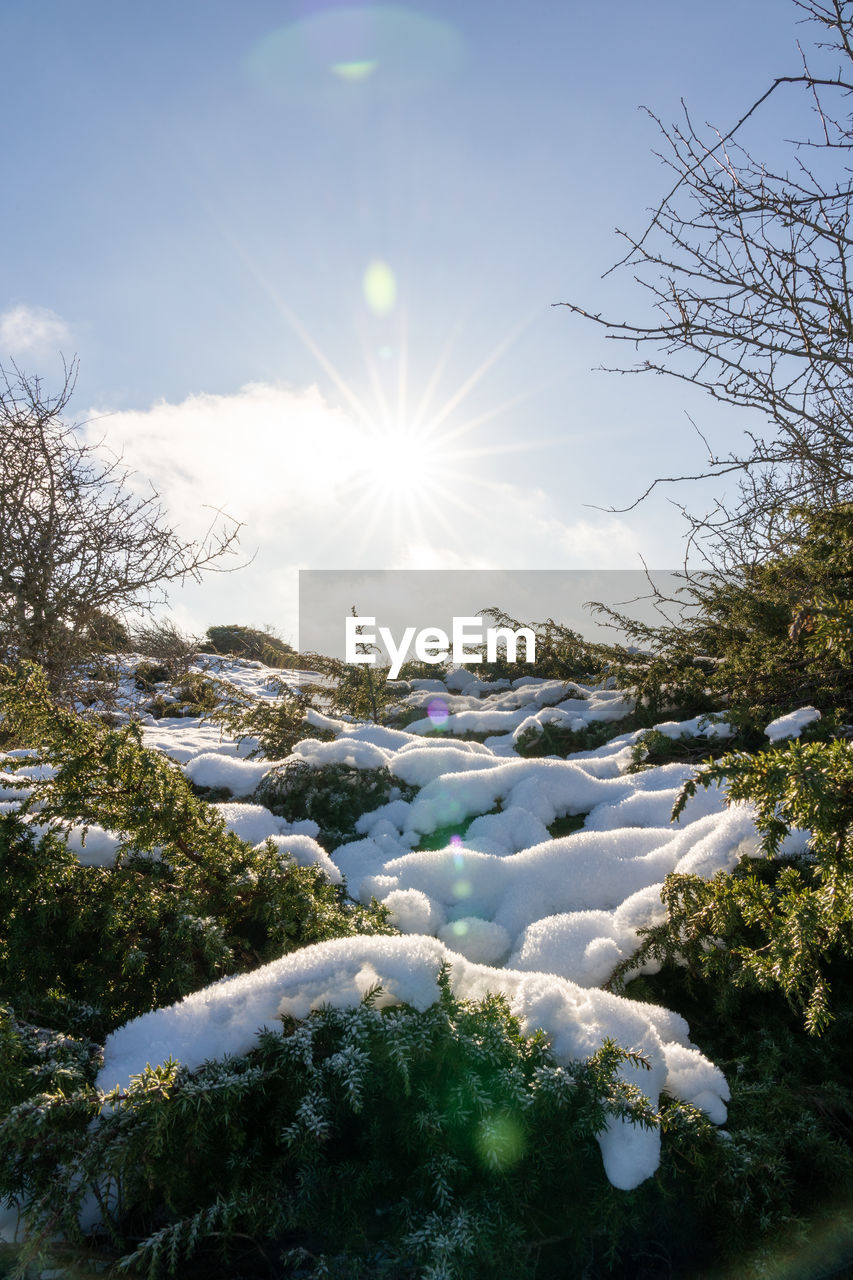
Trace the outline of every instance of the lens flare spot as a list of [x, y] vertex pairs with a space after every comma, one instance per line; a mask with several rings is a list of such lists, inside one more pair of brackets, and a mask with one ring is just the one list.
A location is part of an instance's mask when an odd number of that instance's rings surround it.
[[452, 887], [454, 895], [458, 898], [463, 899], [471, 896], [473, 889], [471, 883], [463, 878], [454, 883]]
[[378, 66], [378, 60], [365, 59], [332, 63], [329, 69], [334, 75], [348, 83], [357, 83], [365, 80], [371, 76]]
[[454, 921], [450, 926], [450, 929], [453, 935], [461, 938], [468, 934], [469, 930], [469, 924], [464, 920]]
[[506, 1169], [522, 1158], [526, 1144], [524, 1133], [520, 1124], [511, 1116], [506, 1113], [488, 1116], [481, 1120], [475, 1136], [475, 1146], [482, 1163], [488, 1168], [495, 1170]]
[[395, 306], [397, 297], [397, 283], [391, 268], [384, 261], [376, 259], [369, 263], [363, 277], [363, 291], [366, 302], [375, 315], [383, 317], [389, 314]]
[[458, 825], [465, 820], [466, 816], [461, 803], [456, 797], [445, 793], [436, 797], [438, 810], [437, 817], [437, 826], [443, 828], [451, 828]]
[[242, 61], [246, 72], [258, 89], [275, 100], [311, 106], [316, 103], [348, 105], [352, 97], [344, 86], [365, 85], [364, 92], [379, 100], [427, 91], [456, 77], [465, 65], [465, 45], [460, 32], [452, 23], [428, 16], [398, 4], [348, 4], [330, 7], [268, 32], [252, 45]]
[[[449, 718], [449, 711], [447, 703], [442, 698], [435, 698], [428, 703], [427, 714], [433, 726], [438, 729], [442, 729], [446, 726]], [[461, 843], [460, 837], [454, 835], [451, 839], [451, 843]]]

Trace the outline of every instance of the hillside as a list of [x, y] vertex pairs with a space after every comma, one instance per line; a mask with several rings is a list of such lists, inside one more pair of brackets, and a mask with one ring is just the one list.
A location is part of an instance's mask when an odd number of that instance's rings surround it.
[[[665, 877], [727, 877], [767, 866], [759, 810], [714, 783], [687, 796], [677, 822], [670, 816], [701, 755], [720, 754], [739, 730], [718, 715], [632, 728], [634, 697], [604, 684], [532, 676], [484, 681], [465, 668], [404, 684], [381, 725], [308, 708], [301, 737], [283, 759], [265, 758], [259, 741], [197, 716], [162, 716], [182, 694], [165, 681], [140, 697], [140, 659], [125, 658], [114, 718], [142, 728], [98, 730], [104, 759], [123, 740], [139, 768], [167, 769], [162, 802], [150, 790], [139, 814], [98, 823], [106, 774], [83, 800], [79, 747], [7, 754], [0, 808], [5, 816], [7, 945], [0, 965], [6, 1117], [0, 1128], [0, 1184], [18, 1205], [5, 1215], [5, 1233], [87, 1235], [150, 1274], [467, 1276], [507, 1274], [500, 1261], [512, 1246], [519, 1275], [565, 1275], [566, 1258], [588, 1258], [589, 1275], [734, 1275], [807, 1237], [804, 1219], [820, 1220], [825, 1257], [847, 1257], [846, 1208], [829, 1237], [822, 1219], [833, 1177], [850, 1186], [850, 1074], [837, 1049], [848, 1019], [844, 963], [834, 965], [836, 1024], [817, 1042], [783, 1000], [700, 972], [689, 953], [674, 968], [663, 948], [629, 964], [647, 929], [667, 926]], [[145, 896], [168, 897], [182, 847], [170, 809], [170, 788], [225, 856], [215, 875], [234, 876], [219, 905], [189, 906], [208, 886], [179, 882], [197, 937]], [[240, 886], [271, 874], [242, 857], [305, 869], [301, 913], [317, 917], [310, 895], [326, 884], [322, 929], [263, 934]], [[200, 655], [188, 679], [248, 706], [285, 706], [307, 675], [272, 670], [255, 661]], [[22, 908], [41, 893], [72, 894], [78, 876], [84, 893], [111, 894], [101, 922], [41, 904], [56, 935], [27, 938]], [[767, 747], [819, 730], [820, 712], [805, 707], [766, 726]], [[790, 825], [775, 853], [780, 865], [810, 865], [809, 833]], [[86, 930], [102, 930], [122, 972], [94, 973]], [[23, 822], [42, 853], [21, 862], [19, 804], [29, 791], [33, 813]], [[558, 732], [602, 745], [540, 757]], [[151, 882], [132, 901], [114, 890], [127, 871]], [[308, 1075], [282, 1092], [280, 1053]], [[176, 951], [153, 956], [167, 927]], [[72, 960], [74, 930], [84, 931], [84, 949]], [[576, 1188], [566, 1204], [557, 1176]], [[267, 1106], [280, 1136], [264, 1131]], [[784, 1275], [843, 1274], [794, 1268]], [[39, 704], [31, 684], [22, 705]], [[195, 1147], [213, 1162], [197, 1168]]]

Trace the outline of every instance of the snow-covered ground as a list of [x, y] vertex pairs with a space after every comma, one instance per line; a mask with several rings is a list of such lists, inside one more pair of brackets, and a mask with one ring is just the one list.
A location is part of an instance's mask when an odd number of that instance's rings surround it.
[[[378, 982], [385, 1001], [403, 1001], [423, 1009], [438, 997], [437, 976], [443, 962], [450, 962], [452, 988], [465, 999], [503, 991], [526, 1031], [545, 1029], [561, 1062], [592, 1054], [606, 1036], [646, 1056], [651, 1072], [626, 1062], [622, 1072], [655, 1102], [663, 1091], [692, 1103], [723, 1124], [729, 1091], [722, 1073], [689, 1041], [689, 1027], [680, 1015], [600, 990], [617, 964], [636, 950], [638, 929], [663, 919], [660, 892], [665, 875], [676, 871], [711, 876], [760, 851], [750, 805], [727, 805], [719, 790], [702, 790], [689, 801], [678, 824], [670, 823], [671, 808], [691, 766], [672, 764], [627, 774], [637, 733], [624, 734], [600, 748], [563, 759], [523, 759], [514, 751], [519, 734], [552, 722], [576, 730], [594, 721], [617, 721], [632, 709], [625, 693], [526, 677], [512, 685], [486, 685], [459, 668], [446, 681], [416, 681], [407, 702], [425, 712], [404, 730], [337, 720], [312, 712], [312, 722], [335, 733], [334, 741], [303, 740], [291, 756], [314, 767], [340, 762], [359, 768], [386, 767], [394, 777], [418, 790], [413, 799], [398, 798], [358, 820], [357, 838], [326, 852], [316, 840], [319, 829], [312, 821], [289, 823], [250, 799], [261, 778], [278, 762], [246, 758], [257, 743], [223, 738], [215, 726], [182, 718], [145, 722], [145, 744], [171, 755], [197, 785], [230, 789], [234, 799], [218, 806], [230, 828], [254, 844], [270, 838], [302, 864], [313, 861], [357, 899], [385, 902], [403, 936], [342, 939], [305, 948], [249, 974], [222, 980], [176, 1004], [135, 1019], [108, 1036], [99, 1084], [107, 1091], [169, 1055], [189, 1065], [250, 1049], [259, 1029], [286, 1013], [299, 1017], [322, 1005], [351, 1006]], [[613, 1120], [599, 1137], [606, 1173], [616, 1187], [633, 1188], [658, 1168], [660, 1133]], [[269, 697], [269, 670], [256, 663], [217, 661], [221, 673], [253, 696]], [[90, 828], [84, 848], [79, 830], [68, 837], [82, 860], [107, 865], [117, 842], [111, 833]], [[798, 733], [811, 716], [800, 713], [771, 727], [771, 738]], [[548, 826], [571, 815], [584, 815], [582, 829], [553, 839]], [[464, 837], [455, 834], [440, 848], [421, 848], [426, 836], [468, 823]], [[698, 732], [695, 720], [658, 726], [667, 736]], [[794, 833], [787, 850], [805, 850], [808, 833]], [[484, 742], [453, 740], [468, 731], [489, 735]], [[726, 737], [726, 725], [702, 726], [702, 731]], [[11, 787], [0, 800], [13, 803]]]

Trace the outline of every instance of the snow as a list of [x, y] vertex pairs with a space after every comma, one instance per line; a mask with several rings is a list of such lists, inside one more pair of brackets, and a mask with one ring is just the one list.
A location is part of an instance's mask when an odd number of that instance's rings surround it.
[[[571, 682], [526, 678], [507, 689], [504, 682], [482, 682], [475, 678], [463, 680], [458, 670], [450, 674], [446, 687], [437, 681], [414, 681], [415, 692], [407, 699], [408, 705], [426, 709], [437, 693], [441, 695], [448, 714], [444, 729], [450, 735], [470, 732], [511, 734], [516, 739], [528, 728], [540, 731], [547, 721], [569, 721], [572, 727], [581, 728], [593, 721], [611, 722], [622, 718], [633, 709], [633, 700], [622, 692], [588, 687]], [[435, 728], [432, 719], [427, 715], [408, 726], [408, 732], [420, 735], [431, 733]], [[485, 701], [481, 693], [498, 690]]]
[[170, 718], [157, 721], [143, 727], [142, 733], [144, 745], [162, 752], [183, 765], [206, 751], [214, 752], [218, 755], [246, 757], [258, 746], [257, 739], [247, 738], [238, 743], [224, 740], [219, 726], [189, 721], [185, 718]]
[[184, 771], [188, 779], [198, 786], [218, 789], [226, 788], [235, 796], [251, 796], [264, 775], [271, 767], [270, 762], [241, 759], [221, 752], [207, 751], [196, 755], [184, 765]]
[[113, 864], [120, 842], [116, 835], [93, 823], [87, 828], [76, 826], [70, 829], [66, 838], [68, 846], [76, 855], [82, 865], [91, 866], [106, 867]]
[[814, 707], [808, 706], [794, 711], [780, 717], [768, 724], [765, 730], [766, 735], [772, 743], [788, 738], [799, 737], [803, 728], [807, 725], [821, 718], [821, 712]]
[[440, 906], [426, 894], [417, 889], [393, 889], [384, 897], [384, 905], [390, 910], [392, 924], [403, 933], [414, 934], [424, 933], [437, 934], [446, 919]]
[[475, 963], [492, 966], [500, 966], [505, 962], [512, 945], [511, 936], [502, 925], [476, 916], [463, 916], [443, 925], [437, 931], [437, 936], [448, 948], [456, 951]]
[[[257, 784], [283, 761], [246, 758], [255, 740], [236, 743], [202, 720], [162, 720], [145, 726], [145, 742], [172, 757], [196, 785], [227, 789], [236, 799], [215, 806], [229, 829], [256, 847], [266, 840], [302, 865], [314, 864], [356, 899], [383, 902], [402, 936], [347, 938], [303, 949], [248, 974], [222, 981], [120, 1027], [107, 1040], [101, 1087], [126, 1086], [132, 1075], [170, 1055], [193, 1068], [209, 1058], [248, 1051], [262, 1026], [274, 1026], [283, 1013], [299, 1018], [323, 1004], [349, 1008], [379, 981], [387, 999], [424, 1009], [437, 998], [437, 970], [448, 961], [454, 990], [464, 999], [502, 991], [527, 1030], [545, 1029], [560, 1062], [590, 1055], [606, 1037], [648, 1056], [652, 1072], [622, 1069], [655, 1103], [663, 1089], [700, 1107], [716, 1124], [724, 1123], [728, 1091], [723, 1075], [690, 1043], [687, 1024], [676, 1014], [599, 989], [638, 945], [638, 930], [662, 921], [661, 884], [671, 871], [711, 877], [734, 868], [742, 856], [761, 856], [751, 805], [731, 804], [718, 788], [700, 789], [674, 825], [670, 813], [692, 766], [678, 763], [627, 773], [641, 730], [623, 733], [600, 748], [573, 753], [568, 759], [518, 757], [514, 745], [522, 734], [554, 723], [576, 729], [624, 718], [634, 705], [623, 691], [531, 678], [491, 684], [458, 667], [444, 681], [412, 680], [404, 705], [424, 710], [439, 697], [449, 713], [441, 734], [426, 714], [403, 729], [365, 724], [309, 712], [309, 725], [334, 733], [334, 740], [303, 739], [288, 758], [315, 769], [338, 763], [362, 770], [383, 767], [416, 793], [411, 800], [395, 799], [358, 819], [353, 837], [337, 848], [323, 849], [315, 821], [288, 822], [251, 800]], [[632, 1188], [656, 1170], [661, 1134], [613, 1120], [598, 1138], [607, 1175], [616, 1187]], [[119, 840], [107, 831], [74, 827], [68, 845], [89, 865], [109, 866]], [[217, 662], [215, 669], [253, 697], [270, 699], [270, 671], [259, 664]], [[728, 724], [697, 718], [655, 726], [668, 738], [700, 734], [724, 739], [733, 732]], [[771, 741], [794, 735], [819, 714], [805, 707], [767, 726]], [[807, 853], [808, 832], [794, 832], [783, 844], [787, 854]], [[554, 838], [548, 828], [565, 817], [578, 817], [579, 830]], [[12, 807], [19, 793], [0, 772], [0, 805]], [[488, 736], [484, 743], [453, 739], [467, 728]]]
[[[451, 988], [459, 998], [476, 1000], [496, 991], [505, 994], [526, 1035], [541, 1027], [549, 1034], [556, 1059], [563, 1064], [591, 1055], [607, 1037], [645, 1056], [651, 1069], [646, 1071], [627, 1061], [619, 1070], [657, 1105], [662, 1090], [697, 1106], [720, 1123], [725, 1118], [729, 1089], [721, 1072], [690, 1043], [687, 1024], [677, 1015], [601, 991], [585, 989], [554, 975], [499, 969], [472, 961], [432, 937], [413, 935], [400, 937], [360, 937], [334, 940], [302, 949], [253, 972], [221, 980], [171, 1006], [149, 1012], [125, 1024], [106, 1039], [104, 1063], [96, 1082], [102, 1090], [124, 1089], [148, 1062], [160, 1062], [171, 1056], [192, 1069], [215, 1057], [244, 1054], [252, 1048], [261, 1027], [273, 1028], [283, 1015], [300, 1019], [325, 1005], [341, 1008], [357, 1007], [367, 992], [380, 983], [386, 1004], [403, 1002], [423, 1011], [438, 998], [438, 974], [443, 963], [449, 964]], [[616, 1188], [631, 1190], [656, 1170], [660, 1153], [660, 1134], [613, 1117], [598, 1138], [607, 1177]]]
[[499, 766], [500, 762], [486, 751], [474, 752], [464, 749], [477, 744], [442, 745], [402, 749], [396, 757], [387, 761], [394, 775], [407, 784], [421, 788], [436, 780], [449, 774]]
[[[294, 823], [290, 834], [274, 834], [266, 838], [280, 851], [283, 858], [291, 856], [298, 866], [316, 865], [324, 872], [331, 883], [340, 885], [343, 880], [340, 870], [332, 861], [323, 847], [317, 843], [311, 834], [302, 834], [293, 831]], [[309, 821], [303, 825], [314, 827], [316, 835], [316, 824]], [[259, 840], [257, 844], [264, 843]]]
[[706, 716], [698, 716], [692, 719], [679, 722], [662, 722], [655, 726], [656, 731], [673, 740], [690, 736], [705, 736], [710, 738], [725, 739], [733, 736], [735, 730], [728, 722], [721, 720], [713, 720]]
[[378, 769], [386, 766], [390, 757], [390, 751], [371, 742], [349, 736], [343, 736], [330, 742], [307, 739], [300, 742], [294, 747], [293, 759], [301, 760], [317, 768], [333, 764], [347, 765], [359, 769]]

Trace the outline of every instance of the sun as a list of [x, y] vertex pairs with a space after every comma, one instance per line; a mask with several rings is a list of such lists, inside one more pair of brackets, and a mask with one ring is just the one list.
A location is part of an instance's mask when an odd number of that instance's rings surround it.
[[419, 395], [414, 396], [408, 382], [409, 353], [403, 336], [394, 383], [389, 389], [383, 363], [364, 350], [371, 396], [370, 408], [323, 355], [324, 369], [333, 376], [354, 419], [353, 450], [348, 452], [349, 474], [340, 488], [342, 525], [353, 531], [353, 556], [358, 558], [378, 532], [384, 534], [391, 554], [408, 559], [413, 548], [446, 547], [463, 553], [470, 519], [496, 498], [498, 486], [484, 475], [482, 464], [500, 454], [538, 449], [546, 441], [529, 438], [498, 444], [483, 434], [485, 425], [536, 392], [532, 391], [495, 405], [473, 417], [464, 417], [464, 402], [516, 336], [511, 333], [447, 396], [439, 397], [438, 390], [450, 350], [443, 351]]
[[[346, 379], [244, 246], [223, 227], [223, 233], [244, 265], [288, 326], [314, 357], [340, 395], [340, 407], [353, 426], [337, 457], [324, 462], [335, 473], [334, 490], [339, 499], [340, 527], [352, 533], [352, 561], [360, 559], [378, 529], [382, 530], [391, 557], [405, 559], [410, 547], [465, 550], [466, 519], [501, 498], [501, 484], [489, 479], [483, 465], [500, 454], [535, 451], [556, 441], [530, 435], [498, 443], [481, 432], [482, 427], [541, 392], [542, 386], [534, 386], [469, 418], [463, 406], [472, 392], [538, 316], [538, 310], [520, 319], [449, 395], [439, 392], [460, 335], [461, 321], [457, 322], [421, 388], [410, 387], [408, 324], [393, 275], [385, 263], [373, 262], [365, 274], [365, 297], [370, 314], [394, 325], [394, 334], [374, 350], [357, 324], [367, 373], [362, 387]], [[375, 297], [379, 281], [383, 285], [382, 298]]]
[[353, 550], [357, 556], [379, 530], [384, 531], [390, 543], [397, 548], [429, 541], [440, 530], [444, 538], [458, 536], [460, 514], [468, 505], [464, 498], [464, 476], [448, 440], [425, 425], [417, 426], [410, 422], [382, 423], [369, 422], [361, 425], [358, 431], [352, 472], [340, 490], [343, 522], [353, 530]]
[[425, 491], [436, 491], [441, 489], [443, 464], [449, 468], [450, 457], [428, 433], [404, 424], [364, 434], [364, 455], [357, 475], [353, 477], [353, 485], [362, 487], [369, 499], [392, 502], [405, 494], [409, 502], [424, 496]]
[[409, 426], [402, 426], [380, 436], [377, 441], [378, 462], [377, 479], [382, 486], [392, 487], [401, 470], [405, 473], [417, 472], [429, 476], [435, 472], [440, 460], [440, 455], [425, 435], [420, 435]]
[[407, 555], [413, 547], [445, 546], [463, 552], [468, 521], [495, 499], [498, 486], [487, 478], [483, 464], [499, 454], [537, 449], [547, 442], [529, 437], [499, 444], [482, 431], [489, 422], [536, 393], [535, 389], [494, 405], [476, 415], [464, 416], [468, 397], [534, 318], [529, 316], [508, 333], [449, 395], [440, 390], [460, 333], [454, 328], [422, 386], [411, 386], [408, 327], [402, 315], [395, 347], [383, 346], [374, 352], [363, 334], [361, 342], [370, 394], [358, 396], [322, 353], [318, 353], [358, 420], [356, 455], [359, 461], [349, 480], [344, 521], [352, 525], [356, 555], [379, 530], [385, 533], [393, 553]]

